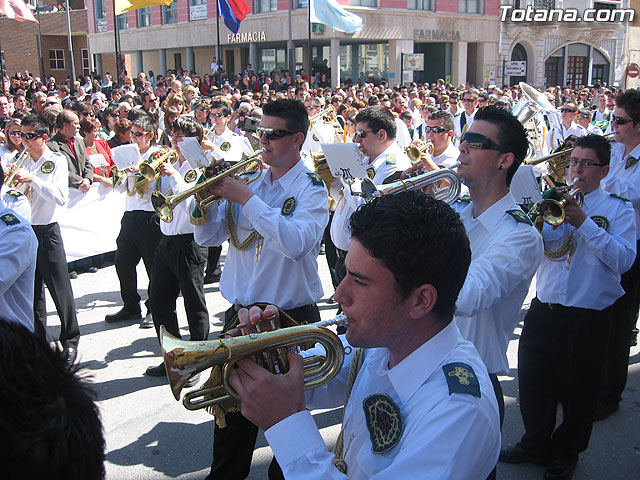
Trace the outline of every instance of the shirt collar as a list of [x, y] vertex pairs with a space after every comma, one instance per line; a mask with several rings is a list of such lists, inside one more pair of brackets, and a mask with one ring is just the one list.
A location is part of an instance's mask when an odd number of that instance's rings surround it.
[[[503, 216], [507, 210], [514, 208], [516, 204], [510, 190], [509, 190], [506, 195], [492, 205], [476, 218], [474, 220], [479, 222], [486, 230], [492, 230]], [[466, 209], [470, 209], [469, 215], [473, 216], [473, 202], [471, 202]]]
[[[289, 169], [284, 175], [277, 180], [272, 182], [272, 184], [280, 186], [285, 192], [290, 190], [293, 183], [298, 177], [299, 175], [303, 173], [306, 168], [302, 160], [299, 159], [294, 166]], [[271, 174], [270, 169], [267, 169], [266, 175], [263, 175], [260, 181], [263, 184], [268, 185], [271, 180]]]

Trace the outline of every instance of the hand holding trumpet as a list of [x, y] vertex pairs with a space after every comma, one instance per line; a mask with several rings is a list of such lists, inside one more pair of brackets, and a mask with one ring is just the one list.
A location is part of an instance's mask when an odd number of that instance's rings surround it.
[[587, 217], [586, 213], [582, 209], [578, 203], [575, 196], [569, 194], [569, 187], [563, 186], [557, 188], [558, 193], [566, 200], [566, 204], [564, 206], [565, 217], [563, 222], [570, 224], [576, 228], [580, 227]]

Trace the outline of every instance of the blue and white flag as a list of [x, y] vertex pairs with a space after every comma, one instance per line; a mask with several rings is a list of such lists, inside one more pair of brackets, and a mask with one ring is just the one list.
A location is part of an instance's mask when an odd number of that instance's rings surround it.
[[362, 18], [345, 10], [336, 0], [309, 0], [310, 4], [310, 21], [314, 23], [321, 23], [329, 26], [335, 30], [349, 34], [357, 33], [362, 27]]

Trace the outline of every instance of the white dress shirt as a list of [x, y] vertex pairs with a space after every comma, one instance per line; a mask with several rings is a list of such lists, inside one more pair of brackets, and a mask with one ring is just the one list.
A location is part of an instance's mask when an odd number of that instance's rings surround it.
[[335, 131], [332, 125], [321, 121], [317, 121], [313, 125], [311, 129], [307, 134], [301, 150], [304, 155], [305, 164], [310, 171], [314, 171], [313, 161], [311, 159], [311, 153], [321, 153], [323, 152], [321, 144], [326, 143], [335, 143]]
[[564, 142], [567, 139], [572, 135], [574, 135], [577, 137], [581, 137], [587, 135], [587, 130], [573, 121], [571, 125], [568, 129], [560, 122], [560, 124], [550, 131], [549, 135], [548, 135], [550, 146], [553, 149], [560, 147]]
[[[160, 179], [159, 191], [166, 196], [180, 193], [195, 185], [195, 183], [200, 174], [198, 171], [192, 169], [188, 162], [184, 160], [181, 165], [174, 165], [176, 172], [169, 176], [162, 176]], [[171, 236], [189, 234], [193, 234], [193, 226], [190, 221], [192, 211], [195, 205], [194, 195], [177, 204], [173, 209], [173, 220], [169, 223], [160, 220], [160, 230], [166, 236]], [[189, 181], [185, 180], [186, 177]]]
[[635, 210], [637, 234], [635, 239], [640, 239], [640, 160], [627, 168], [627, 162], [633, 163], [630, 158], [640, 159], [640, 145], [636, 146], [628, 155], [625, 155], [625, 145], [620, 143], [616, 143], [612, 146], [610, 162], [610, 169], [608, 175], [601, 182], [601, 187], [608, 192], [618, 194], [630, 200]]
[[[350, 194], [352, 190], [356, 192], [360, 192], [360, 186], [357, 180], [351, 188], [341, 177], [343, 185], [342, 194], [338, 199], [338, 204], [335, 211], [330, 230], [332, 240], [338, 249], [348, 251], [351, 240], [351, 235], [348, 227], [351, 216], [360, 205], [364, 203], [364, 199], [360, 196]], [[411, 166], [409, 159], [401, 148], [394, 142], [371, 162], [368, 156], [364, 158], [369, 164], [367, 169], [374, 168], [375, 174], [372, 179], [373, 183], [377, 185], [382, 185], [385, 180], [394, 173], [403, 171]]]
[[466, 122], [467, 129], [473, 124], [477, 110], [477, 108], [470, 116], [463, 109], [459, 115], [454, 117], [454, 132], [453, 141], [456, 147], [460, 146], [460, 141], [462, 134], [462, 129], [465, 127], [460, 125], [463, 117], [465, 118]]
[[450, 142], [446, 149], [438, 156], [432, 156], [432, 160], [438, 165], [446, 168], [450, 168], [457, 163], [460, 152], [458, 148], [451, 142]]
[[34, 281], [38, 244], [35, 234], [28, 221], [18, 215], [12, 210], [6, 207], [0, 199], [0, 310], [2, 319], [22, 324], [31, 331], [34, 332], [34, 314], [33, 310], [34, 288]]
[[[318, 272], [317, 257], [324, 230], [328, 222], [327, 191], [323, 183], [315, 185], [302, 161], [298, 161], [287, 173], [272, 183], [270, 169], [265, 169], [259, 179], [248, 185], [255, 195], [243, 206], [233, 203], [233, 212], [237, 226], [236, 231], [239, 243], [245, 240], [254, 229], [265, 239], [257, 261], [255, 243], [244, 251], [237, 250], [231, 243], [220, 283], [220, 291], [229, 302], [239, 305], [247, 305], [257, 302], [272, 303], [286, 310], [314, 303], [322, 296], [323, 291]], [[220, 245], [229, 238], [229, 227], [225, 218], [226, 200], [206, 208], [206, 223], [194, 228], [195, 239], [198, 244], [204, 246]], [[292, 198], [296, 204], [289, 214], [283, 214], [283, 207], [286, 201]]]
[[220, 149], [225, 161], [232, 162], [239, 162], [242, 158], [242, 154], [244, 153], [248, 156], [252, 154], [253, 152], [245, 137], [239, 135], [226, 128], [221, 135], [217, 135], [213, 129], [211, 130], [210, 135], [215, 146]]
[[10, 189], [5, 184], [0, 187], [0, 200], [4, 203], [5, 207], [12, 210], [26, 220], [30, 225], [31, 221], [31, 204], [25, 195], [16, 189]]
[[52, 151], [47, 147], [41, 157], [35, 162], [31, 162], [28, 169], [36, 177], [29, 183], [24, 184], [22, 191], [26, 191], [29, 185], [33, 188], [31, 203], [32, 214], [31, 219], [31, 225], [46, 225], [56, 222], [63, 206], [67, 203], [69, 197], [68, 176], [68, 167], [66, 157]]
[[[126, 191], [127, 195], [125, 197], [125, 211], [154, 211], [151, 201], [151, 195], [153, 191], [159, 189], [159, 179], [155, 181], [148, 183], [146, 190], [142, 197], [135, 191], [135, 187], [136, 179], [141, 175], [137, 172], [126, 171], [126, 177], [120, 184], [117, 189], [120, 191]], [[140, 154], [141, 158], [140, 164], [141, 163], [145, 162], [152, 154], [160, 149], [158, 146], [151, 146], [144, 154]], [[133, 191], [133, 195], [129, 193]]]
[[458, 212], [469, 236], [472, 255], [471, 265], [456, 305], [455, 320], [463, 336], [474, 344], [490, 373], [505, 374], [509, 369], [506, 354], [507, 346], [520, 315], [520, 310], [533, 276], [542, 260], [543, 244], [539, 232], [529, 223], [519, 222], [506, 211], [513, 210], [522, 212], [510, 192], [476, 218], [473, 217], [473, 202], [463, 206], [462, 201], [453, 205]]
[[[538, 271], [536, 285], [538, 298], [541, 302], [561, 304], [565, 306], [601, 310], [613, 304], [625, 292], [620, 284], [620, 276], [631, 267], [636, 255], [635, 230], [635, 217], [630, 202], [612, 196], [600, 187], [585, 196], [582, 209], [589, 216], [578, 229], [565, 222], [555, 230], [545, 223], [543, 231], [545, 249], [552, 252], [557, 251], [572, 233], [576, 247], [567, 271], [566, 260], [553, 261], [545, 256]], [[607, 230], [597, 225], [592, 217], [605, 217], [609, 224]]]
[[[349, 479], [354, 480], [377, 479], [485, 479], [495, 465], [500, 447], [499, 417], [496, 399], [486, 370], [472, 344], [463, 339], [453, 321], [448, 326], [418, 348], [392, 369], [388, 369], [389, 353], [385, 347], [367, 350], [344, 413], [344, 459], [347, 465], [347, 475], [340, 473], [332, 464], [334, 455], [328, 451], [309, 411], [300, 412], [281, 421], [266, 431], [265, 435], [286, 477], [306, 480]], [[404, 423], [404, 429], [397, 444], [383, 454], [373, 454], [370, 434], [366, 424], [363, 403], [368, 396], [386, 393], [397, 406]], [[352, 355], [349, 355], [336, 379], [322, 387], [306, 392], [308, 408], [329, 408], [344, 404], [345, 388]], [[457, 361], [473, 368], [480, 385], [480, 397], [467, 393], [450, 393], [444, 367]]]

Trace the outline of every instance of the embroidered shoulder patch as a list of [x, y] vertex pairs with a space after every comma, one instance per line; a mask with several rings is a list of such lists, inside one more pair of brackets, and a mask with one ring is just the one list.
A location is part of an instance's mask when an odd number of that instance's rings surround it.
[[376, 172], [374, 167], [368, 167], [366, 170], [367, 175], [369, 179], [373, 180], [375, 176]]
[[288, 197], [290, 198], [286, 199], [282, 207], [281, 212], [282, 216], [287, 216], [291, 214], [295, 208], [295, 201], [294, 197]]
[[194, 182], [197, 178], [197, 174], [195, 170], [192, 169], [192, 170], [187, 171], [184, 177], [185, 182], [190, 183]]
[[509, 210], [504, 213], [506, 213], [513, 217], [517, 222], [521, 223], [525, 223], [530, 225], [534, 225], [533, 224], [531, 220], [525, 213], [518, 209], [512, 209], [514, 210]]
[[231, 145], [227, 140], [220, 145], [220, 149], [225, 152], [229, 150], [231, 147]]
[[627, 169], [633, 166], [638, 162], [640, 158], [637, 158], [632, 156], [628, 158], [625, 164], [625, 169]]
[[1, 220], [8, 226], [16, 225], [20, 223], [20, 222], [17, 217], [11, 214], [5, 214], [0, 217]]
[[16, 197], [18, 197], [23, 195], [20, 191], [13, 189], [7, 190], [6, 194]]
[[40, 171], [45, 174], [50, 174], [55, 169], [55, 165], [53, 161], [49, 160], [47, 160], [41, 165], [40, 170]]
[[598, 215], [590, 217], [598, 226], [602, 228], [606, 231], [608, 231], [610, 224], [609, 220], [605, 217], [603, 216]]
[[612, 194], [614, 193], [610, 194], [611, 197], [616, 198], [622, 200], [626, 202], [627, 202], [631, 201], [627, 198], [617, 194]]
[[371, 445], [373, 454], [382, 454], [394, 448], [398, 443], [403, 435], [404, 427], [404, 421], [398, 405], [387, 394], [375, 394], [366, 398], [363, 402], [363, 407], [367, 428], [370, 434]]
[[307, 174], [310, 178], [312, 182], [313, 185], [318, 186], [325, 186], [324, 182], [318, 174], [314, 172], [307, 172]]
[[387, 165], [396, 165], [396, 155], [394, 154], [387, 154], [385, 160]]
[[312, 136], [312, 139], [317, 142], [319, 142], [319, 140], [318, 136], [314, 133]]
[[445, 365], [444, 364], [443, 369], [449, 390], [449, 394], [457, 393], [470, 394], [477, 397], [481, 397], [481, 393], [478, 379], [475, 374], [471, 366], [460, 362], [457, 362]]

